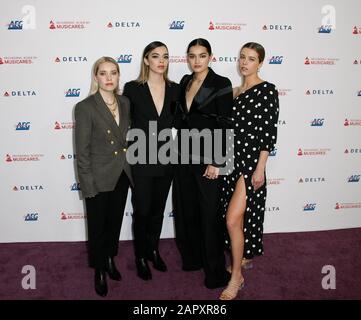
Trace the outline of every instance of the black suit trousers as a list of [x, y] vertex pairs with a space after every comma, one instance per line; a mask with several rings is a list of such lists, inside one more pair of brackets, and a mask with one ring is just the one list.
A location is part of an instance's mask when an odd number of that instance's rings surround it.
[[132, 191], [132, 201], [134, 210], [133, 215], [134, 244], [135, 248], [135, 256], [138, 258], [145, 258], [154, 250], [158, 250], [158, 246], [162, 228], [164, 212], [169, 191], [173, 176], [172, 175], [156, 176], [141, 176], [133, 175], [134, 187]]
[[192, 170], [192, 165], [181, 165], [176, 169], [175, 178], [173, 184], [173, 200], [176, 236], [176, 242], [182, 258], [183, 269], [187, 271], [196, 270], [203, 267], [205, 274], [205, 283], [207, 287], [218, 287], [226, 284], [229, 278], [225, 268], [225, 259], [223, 250], [222, 231], [222, 220], [219, 214], [220, 194], [220, 179], [211, 180]]
[[88, 231], [88, 241], [89, 263], [90, 267], [104, 269], [107, 256], [113, 257], [117, 255], [118, 251], [119, 238], [127, 199], [128, 190], [130, 183], [126, 173], [123, 171], [118, 181], [114, 190], [109, 192], [100, 192], [94, 197], [90, 198], [86, 198], [87, 221]]

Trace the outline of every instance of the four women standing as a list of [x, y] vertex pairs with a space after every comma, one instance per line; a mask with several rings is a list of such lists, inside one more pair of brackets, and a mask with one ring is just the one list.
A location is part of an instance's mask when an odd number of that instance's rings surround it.
[[[209, 66], [212, 59], [212, 51], [208, 40], [197, 38], [188, 45], [187, 60], [192, 73], [183, 77], [179, 86], [168, 79], [169, 54], [165, 43], [155, 41], [146, 46], [143, 52], [140, 76], [134, 81], [128, 82], [124, 88], [124, 96], [118, 96], [119, 66], [112, 58], [103, 57], [94, 64], [92, 94], [75, 107], [77, 161], [79, 178], [87, 209], [90, 265], [95, 268], [95, 289], [102, 297], [107, 294], [106, 271], [111, 279], [120, 280], [121, 276], [114, 263], [113, 258], [117, 252], [119, 236], [129, 183], [134, 181], [133, 196], [132, 200], [134, 209], [133, 219], [134, 239], [137, 275], [144, 280], [152, 279], [152, 275], [147, 260], [151, 261], [155, 269], [163, 272], [167, 270], [166, 264], [160, 255], [158, 245], [163, 222], [163, 215], [170, 187], [173, 180], [173, 205], [175, 220], [176, 242], [182, 258], [182, 267], [186, 272], [203, 268], [205, 275], [205, 287], [210, 288], [226, 287], [219, 299], [233, 300], [244, 283], [241, 267], [249, 266], [252, 258], [263, 253], [262, 238], [266, 191], [265, 167], [269, 152], [273, 150], [277, 135], [278, 108], [278, 95], [274, 85], [259, 78], [258, 73], [265, 56], [264, 48], [256, 43], [247, 43], [242, 47], [239, 62], [240, 72], [245, 79], [242, 86], [232, 89], [230, 80], [215, 73]], [[158, 158], [158, 150], [168, 141], [157, 142], [156, 152], [150, 148], [149, 141], [163, 129], [171, 130], [173, 126], [178, 129], [178, 144], [179, 160], [187, 159], [186, 163], [180, 163], [174, 168], [172, 164], [162, 165]], [[131, 128], [142, 130], [146, 137], [146, 162], [129, 165], [124, 157], [127, 146], [125, 136], [131, 122]], [[216, 161], [214, 150], [219, 148], [225, 156], [225, 129], [232, 127], [234, 134], [234, 144], [227, 154], [234, 159], [234, 167], [227, 176], [219, 177], [219, 171], [226, 163]], [[227, 227], [227, 244], [231, 247], [232, 259], [231, 273], [226, 272], [222, 241], [222, 227], [225, 223]], [[197, 130], [197, 134], [188, 137], [189, 148], [179, 150], [184, 144], [181, 129], [189, 131]], [[206, 149], [207, 133], [212, 141], [211, 154]], [[222, 138], [218, 141], [213, 133], [219, 128], [223, 133]], [[199, 150], [192, 149], [194, 145], [200, 146]]]

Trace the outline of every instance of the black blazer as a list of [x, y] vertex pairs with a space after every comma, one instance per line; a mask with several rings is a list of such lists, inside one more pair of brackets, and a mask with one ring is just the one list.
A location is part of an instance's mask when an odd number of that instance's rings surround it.
[[[125, 84], [123, 94], [130, 99], [131, 127], [143, 130], [146, 137], [147, 155], [146, 164], [135, 164], [131, 166], [133, 175], [144, 176], [161, 176], [173, 174], [173, 168], [172, 164], [164, 165], [158, 162], [158, 155], [155, 164], [149, 164], [149, 137], [152, 136], [158, 137], [159, 132], [164, 129], [171, 129], [174, 125], [174, 119], [175, 107], [179, 99], [180, 90], [178, 84], [172, 82], [168, 84], [166, 83], [164, 103], [161, 114], [159, 116], [147, 83], [143, 84], [136, 81], [132, 81]], [[157, 121], [157, 132], [149, 132], [149, 121]], [[166, 142], [157, 142], [157, 156], [160, 147]]]
[[[183, 76], [180, 83], [181, 91], [181, 98], [176, 113], [176, 125], [177, 129], [190, 129], [194, 128], [199, 130], [208, 129], [211, 131], [213, 140], [213, 131], [216, 129], [222, 129], [222, 155], [225, 156], [225, 146], [226, 142], [225, 129], [232, 127], [226, 120], [230, 120], [232, 105], [233, 107], [233, 100], [232, 85], [230, 80], [217, 74], [209, 67], [209, 71], [200, 88], [196, 94], [188, 111], [186, 103], [186, 89], [193, 77], [193, 74]], [[193, 164], [192, 167], [193, 171], [203, 174], [210, 159], [204, 160], [204, 153], [199, 154], [201, 165]], [[224, 163], [217, 163], [212, 155], [211, 164], [218, 167], [224, 166]], [[199, 145], [203, 146], [202, 139]], [[190, 150], [189, 153], [196, 154]], [[190, 145], [193, 143], [190, 140]], [[182, 150], [182, 153], [187, 152]]]

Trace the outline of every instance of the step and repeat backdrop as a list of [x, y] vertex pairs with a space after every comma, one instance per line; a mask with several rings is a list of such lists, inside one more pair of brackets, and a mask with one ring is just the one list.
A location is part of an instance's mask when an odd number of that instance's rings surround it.
[[[74, 105], [88, 95], [92, 63], [101, 56], [110, 56], [116, 59], [121, 69], [121, 85], [137, 77], [140, 66], [142, 50], [150, 41], [159, 40], [168, 45], [170, 56], [170, 78], [178, 82], [184, 74], [190, 73], [186, 61], [186, 47], [193, 38], [204, 37], [210, 41], [214, 54], [211, 66], [216, 72], [230, 78], [234, 87], [241, 84], [237, 63], [240, 48], [245, 42], [254, 41], [263, 44], [266, 50], [266, 59], [260, 73], [260, 77], [276, 84], [280, 99], [280, 111], [277, 148], [269, 158], [267, 172], [268, 195], [265, 219], [265, 233], [294, 232], [361, 227], [361, 1], [300, 1], [262, 0], [250, 2], [235, 0], [214, 1], [174, 0], [148, 2], [115, 0], [100, 2], [74, 0], [40, 1], [13, 1], [2, 7], [0, 14], [0, 195], [1, 199], [0, 242], [61, 241], [82, 241], [86, 239], [86, 216], [75, 172], [76, 156], [74, 149]], [[162, 238], [174, 237], [172, 204], [169, 196], [164, 216]], [[132, 239], [130, 190], [121, 235], [122, 240]]]

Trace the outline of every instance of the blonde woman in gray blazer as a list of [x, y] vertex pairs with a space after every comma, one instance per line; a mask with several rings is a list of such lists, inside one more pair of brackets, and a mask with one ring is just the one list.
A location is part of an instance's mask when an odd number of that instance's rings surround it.
[[96, 293], [101, 296], [106, 296], [108, 291], [106, 279], [106, 273], [112, 280], [121, 281], [121, 276], [115, 265], [113, 258], [117, 255], [120, 232], [129, 186], [132, 182], [131, 171], [126, 159], [127, 144], [126, 139], [126, 134], [130, 124], [129, 110], [130, 106], [128, 98], [118, 95], [120, 73], [118, 63], [111, 57], [102, 57], [95, 62], [92, 72], [92, 82], [90, 95], [75, 106], [75, 138], [78, 175], [81, 191], [85, 200], [87, 215], [89, 266], [95, 269], [94, 281]]

